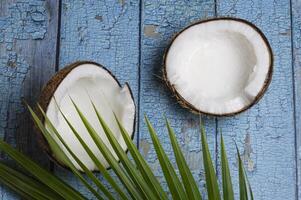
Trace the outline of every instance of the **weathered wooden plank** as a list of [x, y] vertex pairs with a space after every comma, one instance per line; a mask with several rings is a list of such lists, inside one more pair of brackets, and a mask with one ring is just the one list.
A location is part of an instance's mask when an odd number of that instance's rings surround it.
[[[144, 121], [144, 112], [149, 117], [158, 133], [160, 140], [173, 162], [174, 162], [173, 152], [170, 143], [164, 121], [163, 114], [166, 114], [174, 128], [187, 160], [200, 187], [204, 188], [202, 161], [199, 128], [200, 117], [192, 114], [187, 110], [180, 107], [165, 86], [161, 77], [163, 53], [175, 33], [194, 21], [214, 16], [214, 1], [190, 1], [154, 0], [156, 1], [145, 0], [142, 5], [141, 34], [141, 58], [140, 97], [140, 117], [139, 121], [140, 141], [140, 148], [142, 152], [147, 159], [157, 177], [166, 185], [160, 166]], [[215, 145], [215, 119], [209, 119], [204, 117], [203, 119], [208, 127], [208, 138], [210, 142], [210, 147], [212, 147], [214, 153]]]
[[[67, 64], [80, 60], [91, 60], [102, 64], [114, 73], [121, 83], [129, 82], [136, 101], [138, 100], [138, 94], [139, 46], [139, 1], [135, 0], [119, 1], [114, 1], [108, 0], [104, 1], [64, 0], [62, 2], [60, 53], [60, 69]], [[61, 169], [56, 169], [56, 173], [65, 179], [83, 193], [92, 198], [88, 191], [69, 173], [65, 170]]]
[[296, 151], [297, 173], [297, 183], [298, 195], [298, 199], [300, 199], [301, 195], [301, 190], [300, 186], [301, 182], [301, 147], [300, 149], [301, 143], [301, 27], [301, 2], [297, 0], [292, 0], [291, 2], [292, 28], [291, 26], [292, 40], [292, 47], [293, 57], [294, 77], [295, 99], [295, 114], [296, 142]]
[[[233, 140], [237, 142], [245, 162], [249, 178], [255, 194], [255, 199], [296, 199], [295, 142], [294, 117], [292, 57], [291, 52], [290, 1], [278, 1], [268, 0], [266, 1], [255, 0], [251, 1], [217, 1], [217, 14], [220, 16], [233, 16], [246, 19], [256, 24], [266, 35], [271, 45], [274, 52], [274, 72], [272, 82], [267, 92], [261, 101], [251, 109], [237, 116], [228, 118], [222, 118], [218, 120], [218, 127], [222, 128], [226, 143], [227, 149], [229, 154], [230, 164], [234, 178], [234, 184], [238, 186], [236, 152]], [[238, 195], [238, 187], [235, 187], [235, 194]]]
[[[32, 123], [26, 109], [22, 103], [22, 98], [31, 104], [36, 101], [42, 86], [55, 71], [57, 24], [58, 14], [57, 5], [57, 1], [51, 0], [2, 0], [0, 3], [0, 85], [1, 89], [0, 98], [0, 133], [1, 137], [38, 161], [46, 167], [49, 165], [49, 161], [39, 148], [35, 139], [35, 136], [32, 131]], [[6, 190], [5, 188], [1, 188], [1, 199], [12, 199], [16, 197]]]

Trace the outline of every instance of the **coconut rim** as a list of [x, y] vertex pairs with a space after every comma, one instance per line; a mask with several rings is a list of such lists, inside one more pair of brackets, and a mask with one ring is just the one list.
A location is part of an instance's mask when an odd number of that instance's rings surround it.
[[[77, 61], [73, 63], [67, 65], [62, 69], [55, 73], [45, 85], [42, 89], [40, 95], [38, 99], [38, 103], [45, 112], [46, 112], [49, 104], [56, 90], [61, 83], [68, 74], [75, 68], [81, 65], [86, 64], [92, 64], [97, 66], [105, 70], [117, 83], [120, 88], [123, 88], [121, 84], [113, 73], [108, 69], [102, 65], [98, 63], [92, 61], [88, 61], [82, 60], [84, 61]], [[38, 143], [42, 149], [47, 155], [50, 159], [52, 161], [57, 164], [62, 168], [70, 170], [68, 166], [59, 160], [54, 156], [50, 147], [45, 137], [38, 127], [34, 124], [34, 129], [37, 137]], [[132, 101], [133, 100], [135, 110], [134, 115], [133, 129], [131, 137], [132, 141], [134, 139], [136, 126], [136, 105], [134, 99], [133, 93], [127, 81], [123, 84], [128, 87]], [[44, 125], [45, 119], [39, 109], [37, 105], [34, 110], [37, 115]], [[126, 144], [126, 149], [124, 149], [125, 153], [128, 153], [128, 148]], [[94, 172], [100, 172], [96, 169], [90, 171]], [[108, 170], [112, 168], [110, 166], [106, 168]], [[86, 173], [84, 171], [80, 170], [78, 170], [82, 173]], [[118, 161], [119, 162], [121, 161], [117, 155]]]
[[[201, 20], [196, 21], [185, 27], [178, 32], [173, 35], [170, 42], [165, 50], [163, 57], [163, 79], [168, 87], [175, 96], [179, 104], [183, 107], [189, 109], [193, 113], [197, 114], [201, 114], [218, 117], [222, 117], [233, 116], [243, 112], [250, 108], [258, 102], [263, 96], [271, 82], [272, 78], [274, 58], [272, 49], [266, 37], [262, 31], [254, 24], [246, 20], [240, 18], [230, 17], [219, 17], [215, 18], [212, 18]], [[266, 46], [269, 54], [269, 61], [270, 63], [268, 67], [268, 72], [262, 87], [250, 104], [247, 105], [240, 109], [240, 110], [228, 113], [220, 113], [222, 114], [208, 112], [198, 109], [193, 105], [186, 100], [176, 89], [167, 77], [166, 63], [166, 59], [170, 48], [177, 37], [186, 30], [191, 27], [196, 25], [213, 21], [221, 21], [223, 20], [227, 20], [239, 22], [248, 25], [252, 28], [259, 34]]]

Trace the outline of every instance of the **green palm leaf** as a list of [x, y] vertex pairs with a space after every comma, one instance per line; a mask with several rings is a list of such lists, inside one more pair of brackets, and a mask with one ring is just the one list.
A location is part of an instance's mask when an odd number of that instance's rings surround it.
[[247, 186], [249, 197], [251, 200], [254, 200], [253, 192], [250, 184], [245, 171], [244, 168], [243, 168], [245, 179]]
[[182, 184], [176, 174], [175, 170], [172, 165], [163, 148], [159, 141], [159, 140], [155, 131], [148, 119], [145, 117], [146, 122], [153, 142], [154, 147], [156, 152], [166, 180], [173, 198], [176, 199], [188, 199]]
[[77, 199], [84, 200], [85, 198], [77, 191], [60, 179], [41, 167], [26, 156], [16, 150], [4, 141], [0, 140], [0, 149], [6, 153], [25, 169], [43, 183], [55, 191], [59, 194], [64, 198], [69, 200], [73, 199]]
[[231, 178], [228, 161], [225, 148], [224, 142], [222, 134], [221, 135], [221, 157], [222, 175], [223, 193], [224, 200], [232, 200], [234, 199], [234, 195], [233, 191]]
[[60, 141], [64, 146], [73, 158], [77, 163], [84, 171], [87, 175], [95, 184], [109, 199], [114, 200], [114, 198], [110, 192], [107, 189], [100, 181], [80, 160], [72, 151], [68, 146], [60, 135], [57, 130], [53, 125], [45, 113], [39, 105], [38, 106], [45, 119], [46, 124], [48, 125], [59, 139]]
[[206, 138], [205, 133], [206, 135], [203, 125], [201, 125], [201, 134], [203, 158], [205, 173], [207, 190], [208, 194], [208, 199], [211, 200], [219, 200], [221, 199], [218, 185], [217, 180], [218, 180], [216, 176], [214, 166], [213, 168], [212, 160], [210, 154], [209, 149]]
[[243, 163], [241, 159], [239, 151], [237, 145], [236, 147], [238, 159], [239, 171], [239, 182], [240, 196], [240, 200], [248, 200], [248, 192], [246, 180], [244, 169], [243, 167]]
[[198, 200], [202, 199], [201, 196], [200, 192], [199, 192], [197, 184], [194, 179], [192, 174], [185, 160], [183, 153], [182, 153], [176, 138], [174, 132], [169, 123], [167, 119], [168, 118], [165, 118], [168, 131], [171, 142], [174, 152], [176, 160], [179, 170], [180, 174], [182, 178], [183, 182], [187, 195], [190, 198], [188, 199], [193, 199]]
[[29, 199], [36, 199], [59, 200], [63, 200], [63, 198], [57, 193], [42, 183], [36, 180], [31, 177], [25, 175], [9, 167], [2, 163], [0, 163], [0, 182], [4, 183], [6, 185], [10, 186], [14, 186], [13, 189], [14, 187], [19, 194], [19, 191], [22, 195], [26, 194], [28, 200]]
[[116, 159], [102, 140], [95, 130], [91, 125], [86, 118], [72, 99], [71, 100], [77, 112], [91, 137], [109, 164], [126, 188], [131, 196], [135, 199], [142, 199], [141, 194], [134, 185], [133, 182], [119, 165], [118, 161]]
[[[167, 196], [151, 169], [118, 119], [115, 114], [116, 123], [134, 161], [129, 159], [121, 146], [93, 103], [92, 104], [100, 125], [114, 150], [122, 165], [120, 165], [115, 157], [91, 125], [72, 99], [71, 100], [78, 114], [93, 140], [120, 180], [127, 190], [132, 199], [159, 199], [168, 200]], [[27, 199], [47, 200], [64, 199], [70, 200], [85, 199], [82, 195], [64, 182], [46, 170], [42, 169], [38, 165], [6, 143], [0, 140], [0, 149], [4, 151], [21, 165], [26, 170], [32, 174], [35, 178], [30, 177], [19, 172], [9, 167], [4, 164], [0, 163], [0, 182], [8, 186]], [[175, 136], [175, 134], [166, 118], [166, 123], [171, 143], [174, 153], [176, 161], [183, 183], [182, 183], [163, 148], [155, 131], [148, 119], [145, 117], [148, 129], [166, 181], [173, 199], [201, 199], [201, 195]], [[71, 150], [47, 116], [43, 110], [39, 108], [45, 120], [44, 124], [40, 120], [29, 106], [29, 110], [37, 126], [38, 126], [48, 142], [54, 154], [69, 167], [72, 172], [95, 197], [99, 199], [104, 199], [97, 190], [93, 188], [78, 170], [54, 137], [56, 136], [66, 149], [75, 161], [81, 168], [96, 187], [109, 199], [115, 199], [109, 191], [102, 183]], [[209, 200], [220, 200], [221, 198], [217, 179], [206, 139], [205, 129], [201, 125], [201, 134], [205, 177]], [[67, 118], [59, 108], [60, 112], [70, 128], [83, 147], [105, 178], [120, 196], [124, 200], [130, 198], [122, 190], [114, 179], [110, 175], [101, 162], [83, 140]], [[234, 199], [233, 189], [224, 141], [221, 134], [221, 158], [223, 199], [227, 200]], [[253, 200], [253, 195], [251, 187], [249, 183], [237, 148], [239, 171], [240, 200]]]
[[[65, 120], [72, 131], [73, 133], [81, 144], [89, 156], [98, 168], [98, 169], [102, 174], [104, 177], [120, 196], [122, 199], [126, 200], [127, 198], [127, 196], [126, 195], [114, 180], [107, 170], [99, 160], [88, 146], [83, 140], [79, 134], [70, 122], [66, 117], [59, 107], [58, 108], [64, 119]], [[57, 103], [56, 105], [58, 106]]]
[[0, 182], [11, 189], [18, 194], [23, 198], [27, 200], [32, 200], [32, 199], [36, 200], [37, 199], [32, 196], [34, 195], [30, 195], [29, 192], [24, 191], [22, 186], [21, 186], [17, 183], [15, 181], [11, 181], [6, 179], [7, 177], [6, 175], [5, 177], [1, 178]]
[[141, 174], [136, 168], [130, 160], [117, 140], [108, 126], [100, 115], [93, 102], [91, 102], [98, 119], [109, 141], [115, 152], [119, 158], [125, 169], [135, 184], [143, 194], [144, 195], [146, 199], [153, 199], [157, 198], [155, 196], [147, 184], [144, 180]]
[[39, 127], [46, 139], [49, 144], [52, 148], [52, 150], [55, 154], [60, 156], [59, 159], [66, 163], [73, 173], [73, 174], [77, 176], [82, 183], [83, 183], [85, 187], [91, 191], [97, 199], [103, 199], [98, 193], [85, 179], [76, 168], [69, 158], [68, 157], [60, 147], [51, 135], [46, 128], [42, 123], [37, 116], [30, 107], [28, 107], [30, 112], [31, 113], [35, 123]]
[[151, 169], [137, 148], [129, 136], [129, 135], [125, 129], [121, 124], [116, 115], [114, 114], [116, 120], [123, 138], [128, 147], [129, 151], [133, 158], [138, 168], [146, 182], [148, 183], [150, 187], [152, 187], [157, 196], [157, 198], [159, 198], [163, 200], [167, 200], [168, 199], [166, 194], [162, 188], [162, 187], [153, 173]]
[[21, 180], [18, 181], [12, 180], [9, 178], [10, 174], [2, 174], [1, 172], [0, 180], [1, 184], [2, 184], [8, 187], [18, 194], [23, 198], [27, 200], [38, 199], [34, 197], [35, 196], [30, 194], [31, 192], [26, 190], [25, 192], [24, 189], [23, 185], [21, 185], [23, 181], [23, 184], [26, 184], [26, 182]]

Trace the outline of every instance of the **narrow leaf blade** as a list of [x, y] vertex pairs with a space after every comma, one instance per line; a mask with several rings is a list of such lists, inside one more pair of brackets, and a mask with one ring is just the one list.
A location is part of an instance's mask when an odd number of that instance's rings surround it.
[[253, 200], [254, 200], [253, 192], [250, 184], [246, 173], [244, 169], [244, 173], [247, 185], [250, 199]]
[[29, 107], [30, 112], [34, 120], [34, 121], [41, 131], [49, 144], [52, 148], [52, 150], [56, 156], [59, 156], [60, 160], [67, 164], [68, 167], [70, 168], [74, 175], [76, 175], [79, 179], [84, 185], [84, 186], [92, 192], [97, 199], [103, 199], [98, 193], [85, 179], [76, 168], [74, 165], [65, 153], [51, 135], [31, 108]]
[[95, 130], [91, 125], [78, 107], [72, 99], [71, 100], [72, 102], [83, 123], [94, 142], [99, 149], [118, 177], [128, 191], [131, 196], [136, 199], [140, 199], [141, 195], [135, 186], [134, 186], [132, 181], [120, 166], [118, 162], [111, 152], [102, 140]]
[[183, 182], [187, 195], [190, 198], [188, 199], [193, 199], [198, 200], [202, 199], [201, 195], [198, 188], [197, 183], [196, 183], [190, 170], [182, 152], [175, 136], [175, 134], [168, 121], [167, 118], [165, 118], [168, 131], [171, 142], [174, 152], [176, 160], [179, 170], [180, 174], [182, 178]]
[[33, 199], [40, 199], [59, 200], [63, 200], [63, 198], [57, 193], [42, 183], [36, 180], [21, 173], [14, 169], [9, 167], [4, 164], [0, 163], [0, 181], [1, 181], [6, 185], [12, 189], [16, 189], [19, 194], [24, 195], [25, 192], [26, 193], [25, 197], [29, 196]]
[[232, 200], [234, 199], [234, 195], [231, 178], [229, 166], [226, 152], [224, 142], [222, 134], [221, 136], [221, 160], [222, 172], [222, 176], [223, 192], [224, 200]]
[[38, 106], [40, 110], [44, 117], [47, 124], [52, 130], [59, 139], [60, 141], [64, 146], [73, 158], [77, 163], [83, 170], [86, 174], [95, 184], [109, 199], [113, 200], [114, 198], [110, 192], [107, 189], [93, 173], [86, 167], [84, 163], [82, 163], [80, 159], [76, 156], [68, 146], [57, 130], [51, 122], [43, 110], [40, 106]]
[[248, 191], [246, 182], [244, 169], [242, 160], [241, 159], [239, 151], [237, 145], [236, 147], [238, 159], [239, 169], [239, 182], [240, 196], [240, 200], [248, 200]]
[[27, 192], [23, 190], [23, 187], [16, 183], [14, 182], [16, 181], [12, 181], [5, 179], [8, 177], [6, 176], [2, 177], [2, 174], [0, 177], [0, 183], [3, 184], [3, 185], [8, 187], [18, 194], [23, 198], [27, 200], [35, 200], [37, 199], [32, 196], [32, 195]]
[[85, 199], [80, 193], [72, 188], [60, 179], [41, 167], [24, 155], [13, 148], [8, 144], [0, 139], [0, 149], [6, 153], [25, 169], [46, 185], [48, 186], [58, 193], [63, 197], [67, 199]]
[[201, 134], [203, 158], [205, 172], [206, 182], [208, 197], [209, 200], [219, 200], [221, 199], [218, 185], [214, 167], [213, 166], [211, 157], [205, 134], [206, 134], [204, 128], [202, 124], [201, 127]]
[[166, 180], [172, 196], [175, 199], [188, 199], [182, 184], [177, 176], [177, 175], [169, 159], [165, 153], [163, 148], [159, 141], [158, 137], [153, 128], [146, 116], [145, 118], [153, 143], [154, 147], [158, 157], [162, 170]]
[[99, 121], [99, 122], [103, 129], [109, 141], [115, 152], [119, 158], [125, 169], [135, 184], [143, 194], [146, 199], [153, 199], [157, 198], [155, 196], [148, 185], [143, 179], [142, 175], [140, 173], [136, 168], [136, 167], [130, 160], [117, 140], [113, 134], [111, 130], [105, 122], [96, 108], [93, 102], [91, 101], [93, 107]]
[[150, 184], [153, 188], [155, 193], [156, 193], [157, 198], [164, 200], [167, 200], [168, 198], [162, 187], [144, 158], [143, 157], [130, 137], [128, 133], [122, 125], [115, 114], [114, 114], [116, 121], [118, 125], [123, 138], [129, 150], [129, 151], [133, 158], [135, 162], [145, 181]]
[[71, 130], [85, 150], [86, 152], [98, 168], [98, 169], [102, 174], [104, 177], [120, 196], [122, 199], [126, 200], [127, 198], [126, 194], [124, 193], [117, 183], [108, 172], [107, 170], [94, 154], [92, 151], [79, 134], [68, 119], [66, 117], [59, 107], [58, 104], [56, 104], [61, 114]]

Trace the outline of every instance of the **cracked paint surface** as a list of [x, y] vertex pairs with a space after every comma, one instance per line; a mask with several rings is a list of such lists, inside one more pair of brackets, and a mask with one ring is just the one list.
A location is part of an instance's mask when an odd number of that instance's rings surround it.
[[[146, 143], [150, 144], [150, 148], [146, 157], [156, 175], [162, 182], [166, 190], [167, 186], [148, 132], [144, 120], [143, 114], [146, 113], [158, 134], [161, 142], [168, 155], [171, 159], [174, 166], [176, 165], [172, 149], [163, 117], [164, 112], [166, 114], [175, 130], [177, 137], [192, 170], [194, 176], [203, 192], [204, 192], [204, 176], [202, 164], [202, 155], [200, 141], [200, 135], [198, 125], [200, 121], [200, 117], [192, 114], [179, 106], [166, 87], [160, 77], [162, 77], [162, 62], [163, 54], [173, 35], [189, 24], [200, 19], [214, 16], [214, 0], [204, 1], [199, 0], [195, 1], [177, 1], [169, 0], [165, 1], [157, 0], [153, 1], [145, 0], [142, 5], [141, 48], [141, 80], [140, 85], [141, 89], [140, 96], [140, 119], [139, 123], [140, 129], [140, 139]], [[203, 120], [207, 127], [210, 146], [214, 153], [215, 139], [215, 121], [204, 117]]]
[[[29, 73], [30, 67], [29, 63], [20, 51], [18, 44], [20, 43], [24, 43], [35, 40], [41, 40], [44, 38], [47, 31], [48, 18], [45, 8], [45, 1], [37, 0], [18, 0], [13, 2], [3, 3], [0, 14], [0, 86], [1, 90], [0, 97], [0, 137], [11, 144], [15, 145], [16, 141], [15, 137], [18, 126], [18, 115], [23, 114], [25, 110], [22, 104], [22, 100], [24, 93], [24, 83], [25, 79]], [[1, 188], [1, 199], [17, 199], [14, 193], [8, 192], [6, 188]]]
[[[79, 60], [89, 60], [97, 62], [103, 65], [114, 73], [122, 85], [128, 81], [131, 87], [137, 107], [138, 103], [138, 90], [139, 48], [139, 1], [135, 0], [93, 1], [75, 0], [62, 0], [61, 31], [60, 63], [60, 68], [69, 63]], [[79, 184], [76, 178], [65, 171], [57, 168], [55, 172], [65, 179], [90, 198], [93, 196]]]
[[11, 50], [14, 40], [43, 39], [46, 33], [47, 29], [47, 18], [45, 10], [45, 0], [37, 0], [35, 1], [19, 1], [9, 6], [8, 10], [7, 15], [0, 17], [0, 30], [1, 40], [0, 38], [1, 43], [5, 43], [7, 50]]
[[6, 134], [6, 138], [10, 143], [14, 143], [13, 138], [14, 132], [16, 129], [16, 116], [24, 110], [21, 100], [21, 96], [23, 87], [23, 83], [27, 74], [30, 69], [30, 67], [28, 63], [21, 54], [19, 54], [15, 48], [16, 42], [28, 40], [40, 40], [44, 38], [47, 30], [47, 16], [45, 10], [45, 1], [35, 0], [33, 1], [17, 1], [13, 4], [9, 4], [6, 12], [1, 13], [0, 22], [0, 65], [0, 83], [1, 87], [0, 102], [0, 132], [2, 139]]
[[299, 200], [301, 197], [301, 143], [301, 103], [300, 105], [301, 99], [301, 28], [300, 30], [301, 24], [301, 1], [299, 0], [293, 0], [292, 3], [292, 28], [291, 32], [292, 36], [293, 58], [294, 69], [295, 93], [295, 108], [296, 114], [295, 112], [296, 120], [295, 118], [296, 128], [296, 145], [297, 173], [297, 177], [298, 183], [297, 181]]
[[[9, 135], [13, 135], [16, 129], [15, 124], [17, 114], [23, 112], [23, 106], [22, 108], [21, 103], [20, 93], [22, 93], [22, 89], [24, 80], [27, 73], [29, 69], [29, 66], [25, 60], [19, 55], [15, 52], [11, 51], [5, 55], [0, 57], [0, 82], [1, 92], [0, 103], [1, 107], [0, 120], [0, 132], [3, 138], [4, 134]], [[7, 141], [10, 142], [15, 142], [13, 141]]]
[[244, 140], [244, 149], [242, 154], [240, 155], [242, 160], [245, 164], [246, 169], [250, 172], [254, 171], [255, 169], [255, 164], [252, 157], [253, 153], [254, 153], [252, 148], [251, 141], [251, 137], [249, 133], [247, 133]]
[[[146, 157], [157, 177], [163, 182], [163, 187], [167, 187], [151, 141], [143, 119], [143, 113], [147, 114], [155, 128], [165, 149], [175, 165], [172, 149], [162, 115], [166, 113], [174, 128], [178, 139], [193, 174], [204, 194], [204, 175], [202, 155], [198, 125], [201, 120], [206, 124], [208, 143], [215, 161], [217, 160], [220, 148], [217, 140], [216, 128], [222, 128], [231, 169], [236, 197], [238, 193], [237, 164], [234, 140], [237, 143], [246, 167], [255, 195], [255, 199], [296, 199], [296, 182], [295, 149], [293, 105], [293, 92], [292, 61], [294, 62], [296, 105], [296, 112], [297, 146], [300, 146], [300, 105], [301, 100], [300, 95], [301, 76], [300, 63], [300, 25], [301, 21], [300, 12], [301, 5], [299, 0], [292, 0], [293, 27], [290, 27], [290, 12], [289, 1], [254, 1], [244, 1], [240, 0], [222, 1], [204, 0], [189, 1], [157, 0], [153, 1], [143, 0], [140, 10], [140, 1], [133, 0], [100, 1], [68, 0], [62, 0], [62, 13], [60, 57], [60, 67], [77, 60], [92, 60], [100, 63], [109, 68], [123, 84], [126, 80], [130, 83], [137, 106], [140, 97], [139, 144], [142, 154]], [[161, 79], [162, 55], [172, 36], [184, 27], [197, 20], [214, 16], [215, 2], [218, 15], [239, 17], [250, 20], [261, 28], [268, 38], [274, 51], [275, 61], [274, 76], [270, 89], [261, 101], [254, 107], [238, 116], [218, 119], [193, 115], [180, 107], [165, 87]], [[48, 19], [44, 1], [38, 0], [17, 0], [7, 7], [7, 12], [0, 13], [0, 82], [1, 86], [0, 109], [0, 134], [4, 133], [13, 136], [15, 128], [14, 122], [18, 113], [22, 112], [21, 100], [23, 83], [30, 70], [30, 63], [25, 56], [20, 54], [15, 44], [21, 42], [42, 40], [46, 35]], [[94, 199], [69, 172], [56, 168], [56, 174], [74, 186], [89, 198]], [[14, 199], [8, 192], [1, 188], [1, 199]], [[220, 163], [216, 162], [220, 180]], [[291, 59], [291, 48], [294, 49], [294, 60]], [[13, 137], [5, 138], [13, 144]], [[298, 172], [298, 181], [300, 181], [300, 166]], [[291, 47], [291, 33], [294, 39]], [[299, 167], [301, 159], [297, 157]], [[138, 19], [141, 11], [142, 20]], [[139, 66], [141, 75], [139, 80]], [[140, 96], [138, 89], [140, 83]]]
[[[288, 199], [296, 199], [296, 187], [295, 150], [294, 145], [295, 141], [294, 118], [293, 86], [291, 44], [291, 38], [290, 34], [280, 34], [290, 32], [290, 3], [288, 0], [284, 1], [275, 1], [271, 0], [263, 1], [258, 0], [248, 1], [237, 1], [218, 1], [217, 8], [218, 17], [227, 15], [246, 19], [254, 23], [261, 29], [268, 39], [273, 50], [274, 58], [274, 70], [271, 84], [264, 96], [255, 106], [243, 113], [237, 116], [218, 120], [218, 127], [222, 128], [226, 146], [231, 165], [231, 172], [234, 176], [233, 181], [234, 185], [238, 185], [236, 158], [236, 151], [233, 140], [236, 141], [244, 158], [250, 181], [256, 199], [273, 199], [277, 200]], [[236, 198], [238, 197], [239, 189], [235, 187]]]

